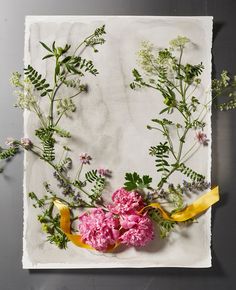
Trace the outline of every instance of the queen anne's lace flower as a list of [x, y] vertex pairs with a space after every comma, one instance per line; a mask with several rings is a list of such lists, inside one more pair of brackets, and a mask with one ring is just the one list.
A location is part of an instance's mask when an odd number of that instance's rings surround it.
[[79, 227], [79, 231], [85, 243], [91, 246], [99, 251], [105, 251], [109, 245], [114, 245], [119, 237], [119, 232], [118, 228], [119, 226], [119, 222], [118, 218], [115, 218], [113, 214], [109, 212], [105, 213], [101, 208], [96, 208], [91, 211], [86, 213], [79, 217], [80, 222]]
[[122, 215], [120, 221], [122, 228], [126, 230], [119, 238], [119, 241], [123, 244], [129, 245], [130, 246], [141, 247], [147, 245], [154, 237], [154, 229], [153, 224], [149, 217], [144, 215], [140, 215], [135, 213], [128, 215]]
[[112, 198], [114, 204], [113, 205], [109, 205], [108, 207], [110, 211], [116, 214], [124, 214], [129, 213], [133, 211], [137, 211], [141, 209], [142, 208], [144, 204], [143, 203], [142, 198], [138, 193], [133, 191], [131, 192], [126, 191], [125, 189], [121, 188], [114, 192]]

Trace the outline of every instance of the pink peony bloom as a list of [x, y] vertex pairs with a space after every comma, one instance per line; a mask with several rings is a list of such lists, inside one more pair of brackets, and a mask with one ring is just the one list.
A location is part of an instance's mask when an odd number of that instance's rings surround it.
[[109, 210], [113, 213], [116, 214], [124, 214], [129, 213], [133, 211], [137, 211], [141, 209], [144, 205], [142, 199], [142, 197], [136, 192], [129, 192], [122, 188], [114, 192], [112, 198], [114, 205], [108, 205]]
[[209, 141], [209, 139], [207, 139], [207, 135], [203, 132], [200, 131], [196, 133], [196, 138], [199, 143], [204, 146], [207, 146]]
[[96, 208], [91, 211], [86, 213], [79, 217], [80, 222], [79, 227], [79, 231], [85, 243], [91, 246], [99, 251], [105, 251], [109, 245], [114, 245], [119, 237], [119, 220], [113, 216], [111, 212], [106, 213], [100, 208]]
[[32, 148], [33, 145], [30, 139], [25, 137], [23, 138], [21, 138], [21, 144], [24, 148], [25, 146], [25, 149], [29, 149]]
[[92, 159], [93, 158], [86, 153], [81, 153], [79, 157], [80, 158], [80, 162], [83, 164], [90, 164], [90, 162]]
[[125, 215], [121, 216], [120, 222], [122, 227], [122, 228], [126, 230], [119, 238], [120, 242], [127, 245], [137, 247], [142, 247], [148, 244], [154, 237], [154, 229], [153, 224], [149, 217], [148, 217], [144, 215], [140, 215], [133, 213], [135, 214]]

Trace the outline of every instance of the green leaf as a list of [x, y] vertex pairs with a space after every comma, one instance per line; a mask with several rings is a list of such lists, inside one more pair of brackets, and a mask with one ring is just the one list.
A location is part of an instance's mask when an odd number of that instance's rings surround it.
[[161, 110], [159, 114], [162, 114], [166, 112], [167, 111], [169, 111], [169, 107], [164, 108], [163, 110]]
[[17, 147], [11, 147], [7, 149], [1, 149], [0, 152], [0, 160], [7, 159], [9, 159], [13, 157], [19, 152], [19, 148]]
[[50, 58], [54, 56], [53, 54], [49, 54], [45, 56], [41, 59], [44, 60], [48, 58]]
[[40, 92], [40, 93], [42, 97], [47, 95], [48, 92], [49, 94], [52, 90], [49, 88], [50, 86], [46, 81], [46, 79], [42, 78], [42, 75], [37, 72], [31, 65], [28, 65], [24, 70], [25, 76], [26, 74], [28, 78], [34, 86], [35, 89]]
[[61, 137], [67, 138], [71, 138], [71, 136], [70, 132], [63, 129], [58, 126], [54, 127], [53, 126], [53, 130]]
[[47, 50], [50, 52], [52, 52], [52, 50], [44, 43], [40, 41], [39, 41], [42, 46]]
[[152, 178], [150, 176], [146, 175], [145, 174], [142, 178], [135, 172], [133, 173], [126, 173], [125, 178], [126, 182], [124, 184], [124, 188], [129, 191], [131, 191], [137, 189], [142, 189], [147, 188], [149, 187], [151, 182], [152, 182]]
[[71, 61], [72, 56], [68, 56], [64, 58], [61, 62], [62, 64], [67, 63], [70, 59]]

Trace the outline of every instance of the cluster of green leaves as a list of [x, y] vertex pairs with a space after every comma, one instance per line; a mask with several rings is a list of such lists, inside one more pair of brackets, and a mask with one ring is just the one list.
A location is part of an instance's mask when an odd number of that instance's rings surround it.
[[60, 248], [61, 249], [66, 249], [67, 247], [68, 239], [65, 234], [64, 234], [60, 228], [60, 216], [57, 212], [57, 214], [53, 214], [54, 205], [53, 200], [52, 198], [46, 195], [43, 197], [39, 199], [35, 193], [31, 191], [28, 195], [29, 197], [33, 202], [33, 206], [36, 208], [40, 208], [42, 213], [38, 216], [38, 220], [41, 224], [42, 225], [42, 229], [47, 235], [47, 239], [50, 243], [54, 244]]
[[135, 172], [133, 173], [126, 173], [125, 178], [124, 188], [129, 191], [136, 190], [142, 190], [146, 188], [147, 189], [149, 188], [152, 181], [152, 179], [150, 176], [146, 175], [145, 175], [141, 177]]
[[92, 194], [90, 195], [90, 199], [93, 201], [95, 201], [99, 199], [102, 195], [104, 189], [107, 183], [105, 178], [99, 174], [98, 174], [97, 170], [92, 170], [85, 173], [85, 175], [86, 181], [89, 182], [92, 186], [91, 190]]
[[219, 104], [218, 107], [221, 111], [236, 109], [236, 76], [235, 76], [231, 78], [228, 73], [228, 72], [224, 70], [221, 74], [219, 78], [220, 79], [213, 79], [212, 83], [212, 87], [213, 101], [216, 97], [217, 99], [222, 98], [226, 98], [227, 100]]
[[24, 72], [25, 74], [28, 78], [36, 90], [40, 92], [41, 93], [41, 97], [43, 97], [52, 92], [52, 89], [50, 89], [50, 84], [47, 83], [45, 78], [42, 78], [42, 75], [37, 72], [31, 65], [28, 65], [28, 67], [24, 69]]
[[19, 151], [19, 147], [13, 146], [15, 147], [4, 148], [0, 147], [0, 160], [8, 159], [14, 157]]
[[174, 228], [176, 224], [176, 222], [167, 220], [163, 218], [159, 211], [154, 209], [153, 209], [149, 211], [149, 215], [154, 222], [158, 225], [159, 234], [162, 239], [166, 238], [169, 234]]
[[156, 146], [151, 146], [149, 150], [149, 153], [150, 155], [155, 157], [156, 158], [155, 161], [157, 169], [157, 172], [161, 172], [162, 174], [162, 179], [164, 180], [167, 175], [170, 171], [169, 156], [170, 148], [167, 141], [163, 143], [161, 142]]
[[181, 163], [178, 168], [179, 171], [183, 174], [191, 179], [191, 180], [199, 182], [199, 181], [203, 181], [205, 179], [205, 175], [204, 177], [203, 175], [196, 172], [192, 169], [188, 167], [183, 163]]

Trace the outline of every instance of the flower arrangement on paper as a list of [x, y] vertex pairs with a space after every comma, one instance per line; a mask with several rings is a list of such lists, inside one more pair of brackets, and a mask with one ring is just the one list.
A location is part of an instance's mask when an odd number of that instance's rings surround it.
[[[133, 90], [143, 88], [156, 90], [158, 96], [163, 98], [164, 108], [158, 115], [146, 128], [150, 130], [158, 130], [162, 135], [162, 141], [157, 144], [153, 144], [149, 149], [149, 155], [153, 157], [159, 181], [157, 185], [153, 184], [153, 178], [148, 175], [141, 176], [136, 172], [127, 172], [124, 177], [124, 182], [112, 195], [112, 202], [108, 204], [104, 202], [103, 193], [107, 185], [112, 179], [112, 173], [115, 169], [100, 168], [90, 169], [94, 157], [88, 153], [78, 152], [78, 160], [72, 160], [69, 147], [60, 145], [61, 138], [70, 138], [72, 134], [61, 126], [61, 120], [71, 116], [76, 110], [74, 99], [87, 91], [88, 85], [83, 83], [83, 77], [87, 74], [97, 75], [98, 71], [94, 66], [92, 61], [81, 57], [85, 49], [92, 49], [97, 53], [97, 47], [104, 44], [105, 26], [98, 28], [78, 45], [75, 51], [71, 52], [71, 46], [67, 44], [63, 47], [58, 47], [55, 42], [51, 45], [41, 42], [42, 48], [48, 53], [43, 57], [43, 61], [49, 60], [54, 66], [54, 73], [52, 80], [44, 78], [29, 64], [24, 70], [24, 76], [18, 73], [13, 73], [11, 80], [18, 96], [17, 107], [34, 113], [40, 122], [40, 127], [35, 129], [35, 135], [39, 142], [32, 142], [30, 136], [24, 137], [20, 140], [8, 138], [6, 142], [8, 148], [1, 148], [0, 158], [8, 160], [22, 149], [33, 154], [46, 163], [53, 169], [53, 176], [57, 181], [58, 187], [54, 189], [48, 180], [44, 182], [45, 195], [41, 196], [34, 192], [30, 192], [28, 196], [32, 201], [34, 207], [39, 210], [38, 219], [42, 226], [43, 234], [47, 237], [47, 241], [63, 249], [67, 247], [67, 243], [71, 241], [78, 246], [99, 251], [110, 251], [121, 245], [137, 247], [145, 246], [154, 239], [154, 226], [158, 227], [161, 239], [167, 237], [178, 223], [192, 222], [205, 210], [218, 200], [218, 192], [214, 191], [214, 198], [207, 202], [195, 201], [201, 204], [196, 208], [191, 205], [187, 206], [185, 200], [186, 194], [204, 191], [211, 186], [202, 174], [187, 166], [187, 161], [197, 152], [199, 147], [208, 145], [209, 140], [204, 131], [205, 124], [204, 117], [212, 102], [202, 104], [194, 94], [201, 82], [201, 75], [204, 68], [203, 63], [197, 64], [183, 63], [184, 48], [189, 45], [190, 40], [185, 37], [178, 37], [171, 41], [168, 48], [158, 49], [152, 44], [144, 42], [139, 54], [139, 62], [142, 73], [136, 69], [132, 71], [134, 79], [130, 86]], [[170, 183], [170, 177], [177, 172], [182, 174], [182, 180], [177, 184]], [[185, 142], [189, 133], [195, 131], [195, 137], [192, 144]], [[46, 99], [48, 104], [47, 111], [40, 106], [40, 98]], [[174, 111], [180, 113], [181, 121], [176, 123], [172, 115]], [[58, 97], [60, 90], [67, 87], [67, 97]], [[77, 174], [73, 178], [71, 171], [78, 162]], [[173, 143], [173, 130], [178, 141]], [[82, 209], [83, 213], [78, 214], [78, 209]]]

